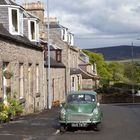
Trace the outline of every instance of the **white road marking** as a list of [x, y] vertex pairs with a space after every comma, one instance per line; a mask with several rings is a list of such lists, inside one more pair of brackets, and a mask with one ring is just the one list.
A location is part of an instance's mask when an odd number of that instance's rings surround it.
[[56, 135], [61, 132], [60, 131], [58, 128], [55, 133], [52, 135]]

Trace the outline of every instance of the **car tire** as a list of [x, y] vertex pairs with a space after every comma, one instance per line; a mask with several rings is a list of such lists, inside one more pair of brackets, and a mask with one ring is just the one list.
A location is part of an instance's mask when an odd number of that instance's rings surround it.
[[64, 125], [60, 125], [60, 132], [63, 133], [67, 130], [66, 126]]
[[102, 124], [100, 123], [95, 124], [95, 128], [94, 126], [95, 131], [101, 131], [102, 127]]

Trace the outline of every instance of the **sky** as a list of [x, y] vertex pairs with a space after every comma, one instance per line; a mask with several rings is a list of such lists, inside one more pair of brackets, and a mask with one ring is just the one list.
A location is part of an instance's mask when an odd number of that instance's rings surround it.
[[[140, 45], [140, 0], [49, 0], [49, 15], [52, 17], [57, 17], [58, 20], [60, 24], [66, 27], [70, 30], [70, 32], [74, 34], [75, 45], [81, 48], [95, 48], [112, 46], [121, 45], [131, 45], [133, 41], [134, 46], [135, 45]], [[39, 0], [16, 0], [17, 3], [21, 4], [26, 1], [26, 2], [39, 1]], [[41, 1], [47, 4], [47, 0], [40, 0]]]

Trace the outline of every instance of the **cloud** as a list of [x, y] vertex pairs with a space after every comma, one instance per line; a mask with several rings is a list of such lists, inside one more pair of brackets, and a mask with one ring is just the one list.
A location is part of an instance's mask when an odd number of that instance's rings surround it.
[[[118, 1], [110, 0], [81, 0], [75, 1], [69, 0], [65, 1], [59, 0], [54, 0], [51, 4], [52, 8], [51, 9], [51, 14], [56, 15], [63, 25], [68, 25], [68, 23], [73, 32], [80, 33], [88, 33], [87, 31], [95, 33], [96, 32], [101, 32], [109, 34], [118, 34], [135, 33], [140, 32], [140, 23], [139, 25], [140, 17], [140, 8], [140, 4], [139, 0], [132, 0], [134, 1], [128, 0], [116, 0]], [[81, 27], [83, 28], [85, 29], [81, 29]]]
[[[105, 40], [103, 39], [107, 38], [109, 44], [112, 38], [112, 42], [119, 42], [118, 40], [114, 41], [114, 39], [122, 38], [128, 41], [128, 39], [136, 37], [140, 32], [140, 1], [138, 0], [64, 0], [49, 0], [50, 16], [56, 16], [61, 24], [66, 27], [69, 28], [72, 33], [74, 33], [76, 38], [81, 37], [85, 38], [98, 38]], [[84, 42], [88, 42], [86, 41], [92, 42], [88, 39]], [[121, 42], [123, 43], [125, 41], [120, 40], [120, 44]], [[94, 42], [95, 42], [100, 40], [94, 40]], [[46, 0], [42, 0], [42, 1], [46, 2]], [[105, 43], [107, 41], [101, 41]]]

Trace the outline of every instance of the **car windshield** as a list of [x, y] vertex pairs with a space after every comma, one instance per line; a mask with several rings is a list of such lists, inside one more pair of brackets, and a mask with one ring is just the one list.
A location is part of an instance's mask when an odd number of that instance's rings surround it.
[[70, 103], [90, 103], [95, 102], [95, 95], [89, 94], [72, 94], [67, 97], [67, 102]]

